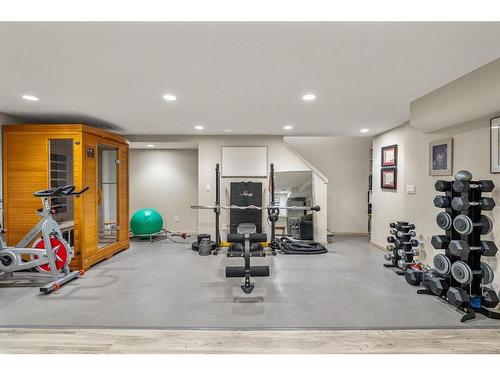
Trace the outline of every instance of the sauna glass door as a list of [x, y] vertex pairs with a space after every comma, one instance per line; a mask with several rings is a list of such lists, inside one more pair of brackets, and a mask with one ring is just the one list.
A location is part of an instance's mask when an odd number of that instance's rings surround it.
[[98, 206], [98, 247], [102, 248], [118, 241], [118, 201], [117, 196], [118, 188], [117, 184], [118, 166], [118, 149], [113, 146], [98, 144], [98, 198], [97, 202]]
[[[49, 184], [50, 188], [55, 188], [68, 185], [73, 185], [73, 139], [49, 139]], [[51, 197], [51, 207], [54, 212], [53, 217], [58, 223], [61, 229], [63, 237], [72, 247], [74, 244], [73, 236], [74, 232], [74, 218], [73, 201], [74, 199], [71, 195], [66, 197]]]

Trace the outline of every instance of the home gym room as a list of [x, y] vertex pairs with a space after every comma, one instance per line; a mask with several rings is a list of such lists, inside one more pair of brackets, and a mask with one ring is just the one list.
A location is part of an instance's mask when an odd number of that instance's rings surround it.
[[0, 250], [0, 353], [497, 353], [500, 330], [498, 230], [500, 187], [500, 22], [474, 22], [0, 22], [0, 122], [2, 130], [2, 246]]

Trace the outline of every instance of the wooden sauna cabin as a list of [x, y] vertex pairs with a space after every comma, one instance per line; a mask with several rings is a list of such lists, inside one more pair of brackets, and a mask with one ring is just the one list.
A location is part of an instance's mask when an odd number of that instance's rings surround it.
[[54, 218], [59, 224], [65, 238], [74, 248], [74, 257], [71, 265], [72, 269], [87, 269], [94, 264], [120, 251], [129, 248], [128, 222], [129, 218], [128, 163], [128, 143], [122, 136], [103, 130], [80, 124], [18, 124], [3, 126], [3, 222], [7, 232], [4, 238], [9, 245], [14, 245], [37, 223], [39, 218], [35, 213], [41, 206], [40, 198], [32, 196], [35, 191], [66, 185], [75, 185], [78, 190], [88, 186], [89, 190], [79, 197], [52, 198], [52, 206], [55, 210]]

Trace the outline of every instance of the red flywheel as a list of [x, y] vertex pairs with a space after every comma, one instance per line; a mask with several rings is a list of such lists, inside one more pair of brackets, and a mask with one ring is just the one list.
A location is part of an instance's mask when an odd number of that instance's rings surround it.
[[[55, 237], [51, 237], [50, 241], [51, 243], [52, 250], [55, 256], [56, 269], [59, 270], [63, 269], [69, 262], [71, 254], [69, 244], [63, 239]], [[33, 248], [41, 249], [45, 249], [43, 238], [39, 238], [33, 245]], [[37, 267], [38, 272], [50, 272], [50, 266], [48, 263]], [[38, 259], [38, 255], [32, 255], [33, 259]]]

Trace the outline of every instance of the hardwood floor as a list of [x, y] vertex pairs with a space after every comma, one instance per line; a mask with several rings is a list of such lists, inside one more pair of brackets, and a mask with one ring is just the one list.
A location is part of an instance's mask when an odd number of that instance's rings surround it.
[[43, 353], [122, 353], [240, 353], [244, 354], [265, 353], [283, 354], [292, 353], [480, 353], [500, 353], [500, 329], [396, 330], [318, 330], [296, 331], [243, 331], [187, 330], [132, 330], [110, 329], [27, 329], [9, 328], [0, 330], [0, 353]]

